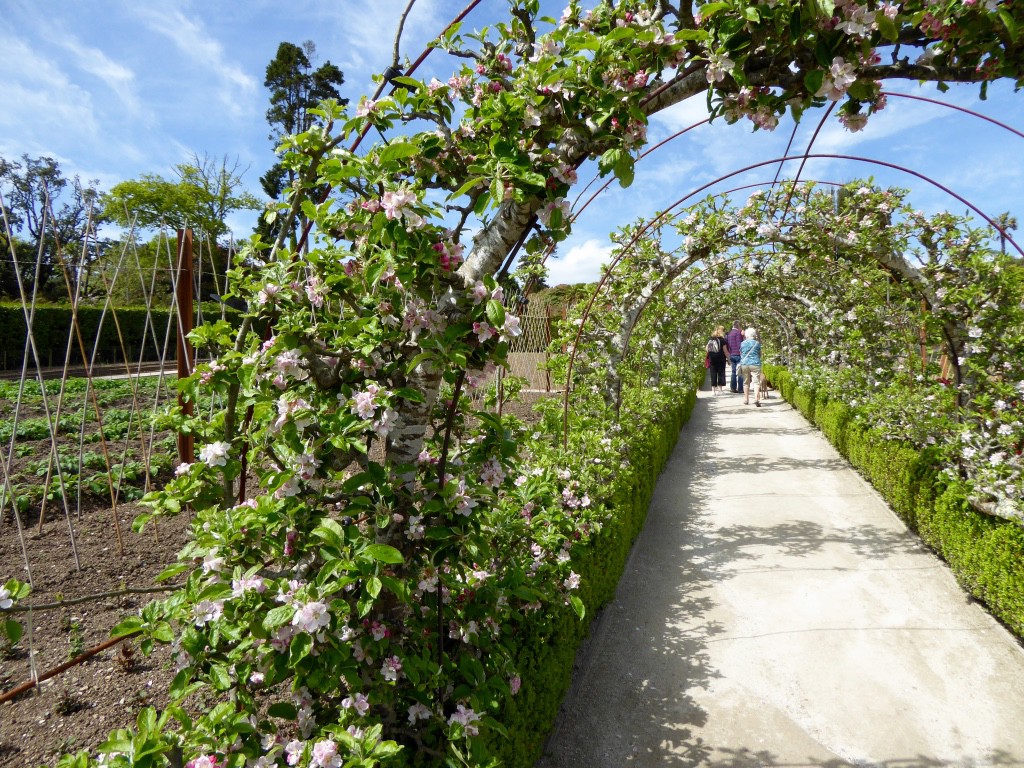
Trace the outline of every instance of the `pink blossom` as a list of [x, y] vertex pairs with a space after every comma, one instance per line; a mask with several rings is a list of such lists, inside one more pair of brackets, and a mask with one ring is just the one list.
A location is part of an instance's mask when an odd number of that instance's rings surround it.
[[848, 130], [853, 133], [861, 131], [866, 125], [868, 121], [868, 115], [861, 113], [855, 114], [841, 114], [839, 118], [842, 125]]
[[519, 317], [511, 314], [506, 313], [505, 322], [502, 328], [501, 339], [506, 340], [520, 336], [522, 332]]
[[457, 723], [462, 725], [467, 736], [476, 736], [479, 732], [479, 728], [474, 724], [480, 720], [480, 715], [476, 713], [472, 709], [460, 704], [459, 704], [455, 713], [452, 714], [448, 721], [450, 725]]
[[354, 709], [361, 716], [365, 716], [369, 710], [370, 706], [367, 696], [361, 693], [357, 693], [353, 696], [347, 697], [342, 700], [341, 706], [346, 709]]
[[470, 290], [469, 294], [473, 301], [473, 305], [478, 305], [489, 296], [489, 291], [482, 281], [478, 280]]
[[320, 768], [340, 768], [342, 765], [342, 759], [338, 752], [337, 744], [332, 740], [324, 740], [316, 743], [313, 748], [312, 753], [311, 765]]
[[496, 335], [495, 331], [487, 322], [473, 322], [473, 330], [476, 334], [480, 343], [483, 343]]
[[856, 75], [853, 65], [848, 63], [841, 57], [836, 56], [824, 77], [822, 84], [816, 94], [818, 96], [824, 96], [833, 101], [837, 101], [845, 94], [847, 90], [856, 80]]
[[510, 689], [513, 696], [517, 694], [521, 687], [521, 679], [518, 675], [511, 677], [510, 684]]
[[204, 600], [197, 604], [193, 609], [195, 620], [194, 622], [196, 626], [200, 627], [212, 621], [218, 620], [223, 614], [223, 601], [216, 601]]
[[385, 659], [382, 666], [382, 674], [385, 680], [396, 682], [402, 670], [402, 665], [401, 661], [398, 657], [393, 655]]
[[492, 458], [486, 461], [481, 469], [480, 476], [481, 482], [492, 487], [497, 487], [502, 483], [505, 477], [505, 473], [499, 462], [496, 459]]
[[563, 226], [567, 222], [571, 213], [571, 206], [568, 200], [562, 197], [550, 201], [541, 208], [537, 213], [538, 218], [544, 226], [550, 226], [552, 217], [556, 210], [560, 212]]
[[215, 756], [211, 755], [202, 755], [186, 763], [186, 768], [217, 768], [217, 760]]
[[392, 220], [400, 218], [406, 213], [405, 209], [417, 201], [417, 196], [406, 187], [402, 187], [397, 190], [385, 192], [382, 197], [381, 203], [387, 219]]
[[305, 748], [305, 742], [295, 740], [291, 740], [285, 747], [286, 760], [289, 766], [293, 766], [297, 765]]
[[302, 631], [314, 634], [327, 627], [330, 623], [330, 616], [327, 605], [322, 602], [316, 601], [300, 605], [293, 617], [291, 624]]
[[577, 589], [580, 583], [580, 576], [574, 572], [571, 571], [569, 577], [564, 580], [563, 585], [569, 590], [573, 590]]
[[355, 112], [357, 117], [365, 117], [371, 115], [376, 111], [378, 106], [377, 102], [364, 96], [360, 101]]

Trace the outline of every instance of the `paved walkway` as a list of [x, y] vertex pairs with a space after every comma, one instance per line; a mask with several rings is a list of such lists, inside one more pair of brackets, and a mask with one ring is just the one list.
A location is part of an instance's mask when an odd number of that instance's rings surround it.
[[646, 527], [637, 541], [613, 603], [603, 612], [579, 658], [573, 686], [539, 768], [621, 768], [625, 766], [712, 766], [716, 768], [882, 766], [889, 768], [934, 768], [938, 766], [1024, 766], [1024, 649], [1012, 636], [960, 590], [948, 569], [916, 540], [874, 492], [806, 421], [775, 394], [759, 409], [743, 405], [741, 395], [703, 393], [656, 488]]

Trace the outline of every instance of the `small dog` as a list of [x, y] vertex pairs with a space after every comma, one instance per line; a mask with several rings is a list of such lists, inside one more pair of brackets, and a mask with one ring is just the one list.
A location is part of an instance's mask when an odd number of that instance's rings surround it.
[[759, 390], [759, 399], [769, 399], [769, 393], [770, 385], [766, 377], [762, 373], [760, 377]]

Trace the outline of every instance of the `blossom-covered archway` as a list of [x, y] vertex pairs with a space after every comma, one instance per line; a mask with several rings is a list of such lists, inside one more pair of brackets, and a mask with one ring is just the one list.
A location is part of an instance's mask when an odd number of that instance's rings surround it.
[[[501, 364], [520, 327], [494, 277], [518, 257], [527, 276], [548, 244], [565, 239], [569, 228], [569, 193], [587, 163], [629, 185], [651, 115], [691, 97], [709, 97], [714, 117], [771, 130], [780, 117], [836, 103], [844, 125], [857, 130], [884, 105], [884, 80], [979, 82], [1024, 78], [1019, 2], [862, 4], [849, 0], [682, 3], [648, 0], [570, 4], [558, 19], [543, 17], [537, 0], [514, 0], [508, 17], [476, 32], [450, 24], [433, 44], [460, 63], [450, 78], [425, 82], [392, 66], [377, 93], [351, 109], [325, 102], [316, 128], [284, 140], [281, 159], [299, 178], [289, 201], [266, 215], [286, 220], [276, 243], [252, 240], [232, 273], [233, 292], [249, 306], [239, 330], [218, 322], [194, 331], [193, 341], [218, 355], [182, 385], [186, 399], [203, 389], [223, 395], [225, 408], [210, 421], [175, 413], [175, 425], [196, 435], [199, 453], [164, 490], [149, 497], [153, 516], [194, 512], [194, 538], [165, 576], [181, 588], [126, 621], [117, 631], [175, 645], [179, 671], [165, 712], [146, 711], [134, 733], [117, 732], [99, 750], [108, 766], [152, 764], [337, 766], [387, 763], [485, 765], [501, 753], [502, 718], [522, 716], [549, 681], [529, 678], [528, 650], [570, 610], [582, 615], [590, 595], [573, 554], [607, 525], [606, 503], [588, 491], [607, 487], [610, 461], [628, 461], [622, 430], [604, 419], [604, 398], [576, 385], [580, 421], [563, 449], [559, 415], [550, 407], [537, 426], [476, 409], [466, 393], [490, 367]], [[692, 390], [696, 361], [686, 348], [710, 305], [755, 306], [791, 262], [779, 254], [799, 252], [807, 279], [792, 290], [840, 336], [835, 307], [872, 307], [889, 276], [863, 250], [876, 245], [893, 255], [902, 231], [873, 217], [867, 240], [843, 244], [811, 225], [767, 255], [752, 248], [718, 261], [720, 235], [741, 224], [709, 201], [679, 233], [708, 242], [686, 289], [661, 291], [643, 316], [649, 340], [640, 353], [658, 365], [653, 380], [639, 365], [629, 375], [656, 384], [636, 389], [638, 413]], [[991, 259], [976, 252], [980, 237], [954, 219], [917, 222], [917, 243], [940, 254], [919, 269], [933, 294], [926, 322], [975, 338], [957, 307], [998, 324], [1000, 314], [967, 294], [993, 286]], [[811, 191], [802, 192], [803, 218], [858, 215], [864, 198], [898, 205], [898, 194], [867, 187], [836, 214]], [[864, 372], [877, 350], [845, 344], [846, 371]], [[295, 250], [283, 235], [298, 216], [311, 225]], [[638, 257], [661, 263], [657, 242], [648, 241]], [[96, 755], [84, 752], [61, 765], [96, 766]], [[212, 703], [196, 718], [188, 701], [199, 694]], [[836, 286], [829, 278], [841, 272], [864, 283]], [[598, 328], [622, 326], [612, 307]], [[384, 138], [370, 147], [361, 144], [372, 128]], [[607, 368], [594, 344], [592, 371]], [[759, 202], [742, 214], [761, 224]], [[539, 737], [517, 752], [527, 760]], [[822, 343], [804, 332], [796, 345]], [[24, 593], [13, 584], [0, 599]]]

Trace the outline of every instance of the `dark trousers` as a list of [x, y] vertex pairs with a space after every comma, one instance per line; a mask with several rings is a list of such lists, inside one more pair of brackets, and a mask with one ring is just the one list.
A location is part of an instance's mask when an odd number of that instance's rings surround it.
[[730, 355], [731, 368], [730, 389], [734, 391], [741, 392], [743, 391], [743, 381], [742, 376], [738, 375], [738, 367], [740, 359], [740, 355]]
[[725, 360], [724, 355], [719, 359], [712, 357], [709, 358], [710, 364], [711, 381], [712, 387], [718, 386], [725, 387]]

